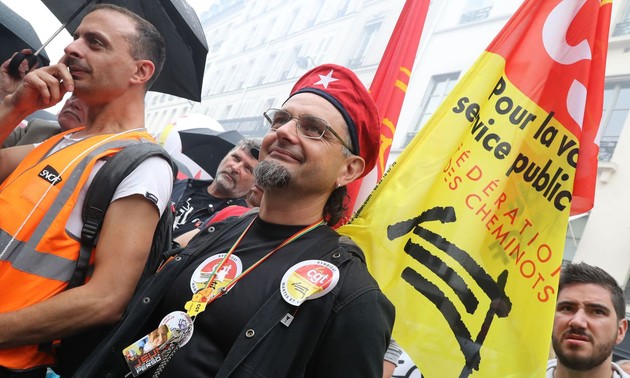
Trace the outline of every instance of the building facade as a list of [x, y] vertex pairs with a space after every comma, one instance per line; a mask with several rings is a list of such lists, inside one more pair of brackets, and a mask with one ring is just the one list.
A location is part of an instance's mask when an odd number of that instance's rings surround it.
[[[249, 137], [261, 137], [267, 130], [261, 115], [267, 108], [280, 106], [298, 77], [315, 65], [328, 62], [349, 66], [369, 86], [405, 0], [316, 0], [295, 2], [239, 0], [223, 0], [201, 16], [210, 49], [207, 60], [201, 104], [158, 93], [151, 93], [147, 98], [147, 125], [150, 131], [156, 133], [167, 124], [187, 113], [202, 113], [219, 121], [226, 130], [234, 129]], [[630, 194], [626, 188], [630, 185], [630, 0], [614, 0], [606, 74], [604, 112], [600, 129], [600, 160], [595, 207], [588, 213], [571, 219], [567, 232], [564, 259], [584, 261], [605, 268], [622, 284], [627, 284], [630, 268], [630, 222], [622, 212], [630, 209]], [[522, 0], [432, 0], [389, 159], [390, 165], [423, 126], [457, 82], [474, 62], [521, 4]]]

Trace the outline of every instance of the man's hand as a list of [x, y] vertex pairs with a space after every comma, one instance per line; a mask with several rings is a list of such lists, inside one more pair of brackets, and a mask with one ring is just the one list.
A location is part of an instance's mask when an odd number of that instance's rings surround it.
[[54, 65], [40, 68], [30, 72], [26, 75], [13, 93], [5, 97], [4, 102], [17, 113], [27, 115], [37, 110], [50, 107], [61, 101], [66, 93], [74, 90], [73, 81], [67, 66], [61, 62]]

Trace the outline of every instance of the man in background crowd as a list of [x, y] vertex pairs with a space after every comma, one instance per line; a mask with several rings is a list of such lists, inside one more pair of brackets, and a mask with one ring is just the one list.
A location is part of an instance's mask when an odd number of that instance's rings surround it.
[[16, 127], [2, 144], [2, 148], [38, 143], [43, 141], [56, 134], [85, 125], [87, 118], [88, 110], [86, 105], [74, 94], [66, 100], [57, 117], [57, 121], [50, 121], [36, 118], [30, 119], [25, 127]]
[[258, 156], [260, 148], [260, 142], [249, 139], [243, 139], [223, 158], [218, 167], [215, 177], [211, 180], [203, 180], [191, 179], [181, 180], [175, 183], [171, 199], [175, 208], [175, 216], [173, 237], [176, 238], [198, 227], [218, 211], [230, 205], [247, 206], [244, 197], [253, 186], [254, 177], [253, 172], [258, 162]]
[[623, 292], [613, 277], [602, 269], [582, 263], [568, 265], [562, 269], [558, 289], [558, 295], [552, 335], [552, 345], [557, 358], [549, 361], [546, 378], [567, 378], [578, 377], [601, 378], [626, 378], [630, 377], [612, 361], [612, 349], [623, 340], [628, 326], [625, 317], [625, 302]]

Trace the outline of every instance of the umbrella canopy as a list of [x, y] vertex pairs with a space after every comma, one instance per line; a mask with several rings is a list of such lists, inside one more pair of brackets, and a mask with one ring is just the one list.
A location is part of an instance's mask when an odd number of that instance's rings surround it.
[[[12, 57], [13, 53], [21, 51], [23, 49], [30, 49], [34, 51], [38, 50], [42, 44], [31, 24], [8, 7], [4, 3], [0, 2], [0, 63], [1, 63]], [[39, 62], [40, 66], [49, 65], [49, 59], [45, 51], [41, 51], [39, 55]]]
[[206, 38], [200, 22], [192, 7], [184, 0], [62, 0], [41, 0], [61, 22], [66, 24], [66, 28], [72, 35], [90, 7], [86, 7], [74, 17], [75, 12], [87, 3], [111, 3], [129, 9], [152, 23], [160, 32], [165, 40], [166, 48], [166, 60], [160, 75], [150, 90], [169, 94], [200, 102], [203, 78], [208, 50]]
[[218, 133], [207, 128], [199, 128], [179, 131], [182, 147], [182, 153], [190, 158], [209, 174], [215, 177], [218, 166], [221, 161], [235, 146], [243, 137], [239, 132], [234, 130]]

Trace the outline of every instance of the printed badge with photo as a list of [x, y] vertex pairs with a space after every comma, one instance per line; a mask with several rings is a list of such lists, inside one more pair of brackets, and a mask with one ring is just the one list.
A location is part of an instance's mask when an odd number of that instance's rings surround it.
[[160, 323], [159, 327], [147, 335], [144, 336], [123, 350], [123, 354], [133, 376], [136, 377], [158, 364], [164, 359], [165, 353], [173, 342], [178, 342], [180, 347], [186, 344], [192, 336], [193, 326], [192, 319], [185, 313], [181, 311], [174, 311], [166, 316]]

